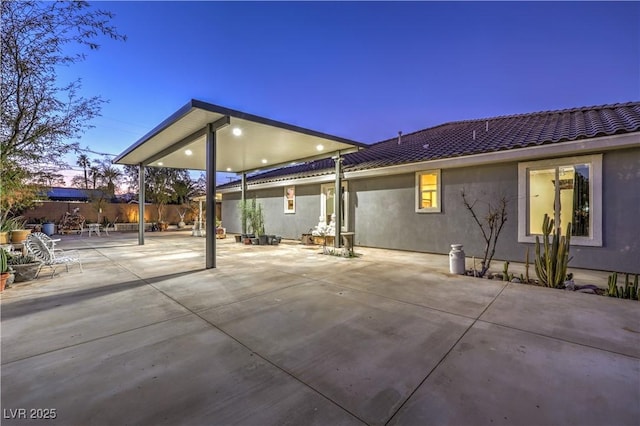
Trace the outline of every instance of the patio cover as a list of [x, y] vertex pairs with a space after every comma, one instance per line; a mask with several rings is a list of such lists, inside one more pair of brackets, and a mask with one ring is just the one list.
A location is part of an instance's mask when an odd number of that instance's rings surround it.
[[[306, 161], [344, 154], [366, 147], [357, 142], [196, 100], [192, 100], [116, 157], [114, 164], [137, 165], [142, 169], [147, 166], [181, 168], [207, 171], [207, 222], [212, 223], [215, 201], [215, 172], [235, 172], [243, 175], [247, 172], [287, 165], [293, 162]], [[207, 233], [207, 268], [215, 266], [215, 239], [212, 233]], [[144, 244], [142, 219], [139, 231], [139, 244]], [[142, 190], [140, 199], [145, 199]]]
[[[308, 160], [327, 157], [339, 152], [345, 153], [366, 145], [357, 142], [238, 111], [196, 100], [192, 100], [119, 155], [114, 160], [117, 164], [138, 165], [180, 168], [195, 170], [206, 170], [205, 142], [207, 124], [229, 117], [228, 124], [216, 131], [216, 171], [238, 173], [284, 165], [294, 161]], [[234, 135], [234, 129], [239, 129], [240, 135]], [[192, 151], [191, 155], [184, 154], [188, 150]]]

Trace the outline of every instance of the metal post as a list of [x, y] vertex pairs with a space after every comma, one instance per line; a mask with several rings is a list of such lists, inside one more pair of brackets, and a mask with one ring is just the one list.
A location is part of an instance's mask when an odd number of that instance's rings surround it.
[[335, 164], [335, 175], [334, 210], [336, 216], [335, 221], [335, 233], [334, 246], [336, 249], [341, 247], [341, 237], [342, 215], [342, 188], [341, 184], [342, 176], [342, 159], [339, 154], [334, 158]]
[[[246, 198], [246, 172], [242, 172], [241, 179], [241, 205], [243, 209], [245, 208]], [[243, 235], [247, 233], [247, 229], [246, 218], [244, 214], [241, 214], [242, 222], [241, 226]]]
[[216, 268], [216, 226], [215, 216], [216, 208], [215, 204], [216, 188], [216, 130], [211, 123], [207, 125], [206, 140], [206, 226], [205, 230], [206, 234], [206, 269]]
[[144, 234], [145, 224], [144, 220], [145, 210], [145, 167], [143, 163], [140, 163], [139, 166], [139, 204], [138, 208], [139, 212], [138, 240], [138, 245], [144, 245]]

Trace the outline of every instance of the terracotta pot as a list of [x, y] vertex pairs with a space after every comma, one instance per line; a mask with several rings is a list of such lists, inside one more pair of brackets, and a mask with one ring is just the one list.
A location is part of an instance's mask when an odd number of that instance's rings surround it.
[[11, 233], [11, 242], [14, 243], [21, 243], [26, 240], [27, 236], [31, 233], [31, 230], [27, 230], [21, 229], [23, 230], [13, 230]]
[[0, 292], [4, 290], [8, 279], [10, 275], [9, 273], [3, 273], [1, 274], [0, 275]]
[[9, 244], [10, 240], [9, 236], [9, 232], [5, 231], [1, 232], [0, 233], [0, 244]]

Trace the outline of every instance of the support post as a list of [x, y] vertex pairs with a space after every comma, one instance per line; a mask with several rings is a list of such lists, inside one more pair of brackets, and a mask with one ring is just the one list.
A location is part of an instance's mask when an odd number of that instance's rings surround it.
[[[245, 208], [246, 198], [246, 172], [242, 172], [241, 179], [241, 205], [243, 209]], [[241, 211], [241, 216], [242, 224], [241, 222], [242, 233], [245, 234], [247, 233], [247, 228], [246, 217]]]
[[138, 207], [139, 213], [138, 240], [138, 245], [144, 245], [144, 237], [145, 223], [144, 219], [145, 211], [145, 167], [143, 163], [139, 163], [139, 183], [138, 181], [139, 188], [139, 203]]
[[216, 188], [216, 130], [211, 123], [207, 125], [206, 140], [206, 232], [206, 252], [205, 256], [206, 260], [206, 269], [216, 268], [216, 226], [215, 216], [216, 208], [215, 204]]
[[335, 221], [335, 230], [334, 247], [337, 249], [341, 247], [341, 238], [342, 216], [342, 179], [342, 159], [339, 153], [334, 159], [335, 163], [335, 184], [334, 207], [334, 211], [336, 216]]

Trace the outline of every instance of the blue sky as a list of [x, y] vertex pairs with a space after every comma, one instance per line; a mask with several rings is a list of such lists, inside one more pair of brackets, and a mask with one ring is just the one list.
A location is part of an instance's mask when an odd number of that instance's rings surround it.
[[116, 13], [113, 23], [129, 39], [125, 42], [103, 40], [101, 49], [89, 53], [86, 61], [64, 70], [64, 77], [82, 77], [84, 95], [99, 94], [110, 101], [103, 109], [103, 116], [93, 122], [96, 127], [81, 137], [80, 144], [100, 152], [119, 153], [193, 98], [367, 143], [371, 143], [394, 137], [400, 130], [407, 133], [451, 121], [640, 100], [640, 4], [631, 2], [535, 2], [527, 3], [505, 2], [276, 2], [96, 2], [93, 6]]

